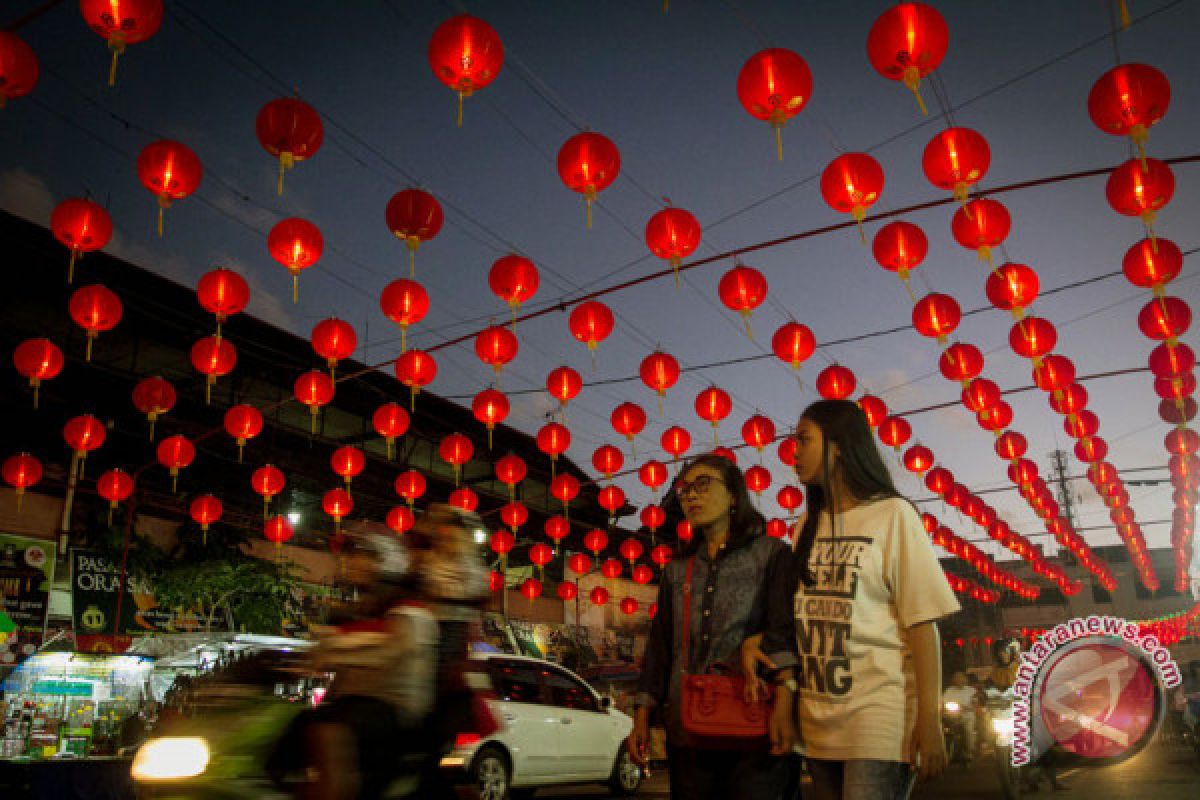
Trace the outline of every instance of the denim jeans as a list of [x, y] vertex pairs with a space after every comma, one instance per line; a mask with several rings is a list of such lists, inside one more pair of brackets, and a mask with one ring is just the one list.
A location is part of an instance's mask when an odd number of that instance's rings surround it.
[[688, 747], [668, 746], [668, 766], [671, 800], [781, 800], [785, 788], [789, 782], [789, 758], [761, 752], [741, 752], [697, 749]]
[[907, 800], [915, 782], [916, 772], [909, 763], [863, 759], [840, 761], [808, 759], [809, 769], [813, 779], [812, 790], [805, 795], [811, 800]]

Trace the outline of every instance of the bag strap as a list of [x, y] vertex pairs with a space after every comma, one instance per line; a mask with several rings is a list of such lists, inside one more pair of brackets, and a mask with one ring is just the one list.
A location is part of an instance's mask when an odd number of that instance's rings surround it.
[[695, 558], [694, 554], [688, 561], [683, 589], [683, 636], [684, 650], [683, 671], [686, 675], [690, 669], [690, 641], [691, 637], [690, 622], [692, 602], [692, 580]]

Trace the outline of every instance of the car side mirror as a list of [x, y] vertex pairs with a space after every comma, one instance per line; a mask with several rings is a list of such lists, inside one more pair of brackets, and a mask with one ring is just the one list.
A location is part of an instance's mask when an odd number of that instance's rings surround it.
[[613, 705], [611, 697], [606, 696], [602, 696], [600, 700], [600, 705], [602, 710], [606, 711], [610, 709]]

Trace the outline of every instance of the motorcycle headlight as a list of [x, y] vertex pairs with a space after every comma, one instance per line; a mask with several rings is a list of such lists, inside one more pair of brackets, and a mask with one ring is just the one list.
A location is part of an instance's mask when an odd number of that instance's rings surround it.
[[995, 733], [999, 736], [1006, 739], [1011, 736], [1013, 729], [1013, 720], [1004, 718], [996, 718], [992, 720], [992, 727]]
[[960, 706], [958, 702], [952, 701], [948, 701], [944, 703], [944, 708], [946, 712], [953, 713], [958, 713], [960, 710]]
[[194, 777], [203, 773], [208, 765], [210, 754], [206, 741], [199, 737], [166, 737], [148, 740], [137, 752], [131, 767], [131, 775], [137, 781], [155, 781], [170, 780]]

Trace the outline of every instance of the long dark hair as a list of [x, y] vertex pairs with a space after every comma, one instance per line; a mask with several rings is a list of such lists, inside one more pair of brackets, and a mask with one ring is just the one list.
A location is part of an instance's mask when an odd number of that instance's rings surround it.
[[822, 400], [812, 404], [800, 415], [821, 429], [824, 444], [821, 482], [807, 484], [807, 516], [800, 532], [796, 555], [798, 573], [807, 587], [815, 582], [808, 565], [821, 513], [828, 507], [841, 508], [841, 503], [831, 503], [826, 493], [834, 484], [834, 467], [830, 457], [831, 445], [837, 444], [840, 454], [838, 465], [844, 486], [857, 502], [867, 502], [901, 496], [877, 447], [865, 414], [855, 402], [844, 400]]
[[[678, 473], [681, 478], [693, 468], [702, 465], [710, 467], [716, 470], [733, 498], [733, 507], [729, 527], [729, 537], [727, 541], [727, 550], [733, 550], [752, 539], [765, 533], [765, 517], [753, 506], [742, 471], [731, 461], [723, 456], [713, 453], [707, 453], [689, 460]], [[701, 542], [700, 531], [695, 531], [693, 538], [684, 551], [684, 555], [695, 553]]]

